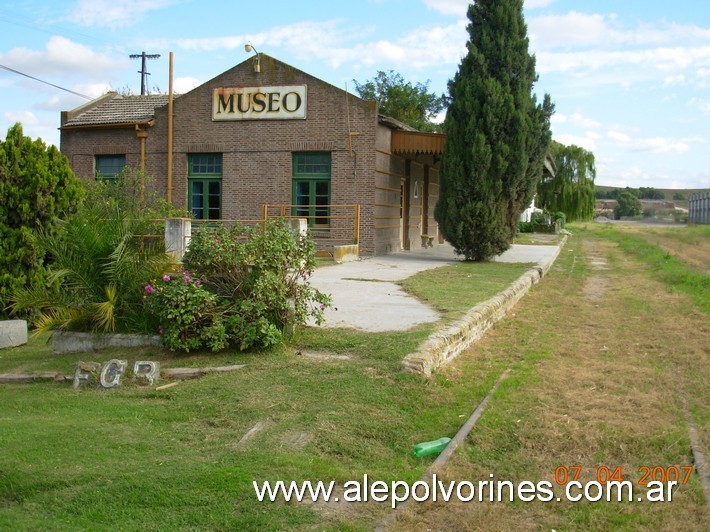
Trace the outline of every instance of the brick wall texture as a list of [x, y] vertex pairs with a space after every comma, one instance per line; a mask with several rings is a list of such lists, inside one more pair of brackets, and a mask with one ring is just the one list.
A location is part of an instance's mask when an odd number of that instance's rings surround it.
[[[400, 221], [401, 183], [407, 183], [406, 195], [409, 199], [408, 241], [403, 247], [411, 249], [421, 246], [422, 214], [422, 194], [426, 165], [430, 192], [427, 233], [437, 235], [433, 212], [438, 192], [438, 173], [431, 157], [405, 164], [405, 158], [389, 153], [388, 127], [378, 125], [377, 103], [363, 100], [292, 67], [262, 54], [260, 73], [255, 73], [249, 59], [191, 91], [174, 99], [172, 201], [176, 207], [187, 208], [188, 155], [194, 153], [221, 153], [223, 160], [222, 189], [222, 218], [228, 220], [255, 220], [261, 218], [263, 204], [292, 204], [292, 153], [302, 151], [326, 151], [331, 153], [331, 205], [361, 205], [360, 254], [381, 254], [399, 250], [402, 246]], [[306, 119], [272, 120], [212, 121], [213, 89], [225, 87], [283, 86], [304, 84], [307, 88]], [[67, 156], [74, 171], [80, 178], [93, 179], [95, 154], [125, 154], [127, 167], [139, 168], [140, 162], [140, 140], [134, 127], [95, 127], [83, 129], [62, 129], [61, 150]], [[167, 196], [168, 124], [168, 106], [156, 108], [154, 126], [147, 128], [145, 169], [152, 187], [163, 196]], [[353, 221], [332, 219], [331, 226], [351, 226]], [[351, 233], [332, 231], [347, 240], [339, 243], [352, 243]], [[355, 209], [347, 208], [330, 213], [351, 216]], [[416, 181], [420, 197], [413, 198]], [[408, 165], [412, 175], [407, 178], [404, 173]]]

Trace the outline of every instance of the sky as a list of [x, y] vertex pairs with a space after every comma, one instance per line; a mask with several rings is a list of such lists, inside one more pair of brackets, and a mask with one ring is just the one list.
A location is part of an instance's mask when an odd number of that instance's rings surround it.
[[[408, 82], [428, 84], [430, 92], [444, 94], [466, 53], [468, 0], [354, 0], [342, 2], [316, 0], [253, 2], [177, 0], [0, 0], [0, 139], [15, 122], [22, 123], [24, 134], [59, 146], [60, 112], [73, 109], [110, 90], [141, 92], [140, 60], [130, 59], [130, 54], [161, 54], [148, 62], [148, 90], [167, 93], [169, 85], [169, 53], [174, 52], [174, 92], [184, 93], [251, 57], [243, 47], [249, 41], [258, 50], [338, 87], [354, 92], [354, 83], [372, 80], [379, 71], [396, 71]], [[580, 146], [595, 153], [598, 185], [667, 188], [710, 188], [710, 2], [703, 0], [525, 0], [524, 15], [539, 78], [533, 90], [539, 97], [548, 92], [557, 108], [551, 123], [554, 140]]]

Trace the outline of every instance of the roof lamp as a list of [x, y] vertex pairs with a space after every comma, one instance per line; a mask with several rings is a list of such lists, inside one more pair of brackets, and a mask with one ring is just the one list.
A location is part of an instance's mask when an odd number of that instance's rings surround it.
[[256, 73], [260, 73], [260, 57], [258, 52], [255, 47], [250, 43], [252, 42], [247, 42], [245, 45], [245, 51], [248, 53], [253, 51], [255, 54], [254, 63], [253, 61], [254, 71]]

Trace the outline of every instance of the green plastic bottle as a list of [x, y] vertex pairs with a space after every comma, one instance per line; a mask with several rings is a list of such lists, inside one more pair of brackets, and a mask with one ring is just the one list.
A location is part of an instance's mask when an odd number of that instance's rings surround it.
[[447, 437], [443, 437], [433, 441], [419, 443], [414, 446], [413, 454], [417, 457], [423, 457], [434, 454], [437, 454], [443, 451], [446, 446], [448, 445], [452, 438]]

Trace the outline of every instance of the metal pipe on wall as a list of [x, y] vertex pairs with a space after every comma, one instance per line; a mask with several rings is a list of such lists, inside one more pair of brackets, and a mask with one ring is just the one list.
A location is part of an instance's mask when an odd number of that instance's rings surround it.
[[172, 182], [173, 162], [173, 52], [170, 52], [169, 57], [169, 88], [168, 111], [168, 136], [167, 157], [167, 199], [168, 203], [172, 204], [172, 194], [173, 186]]

